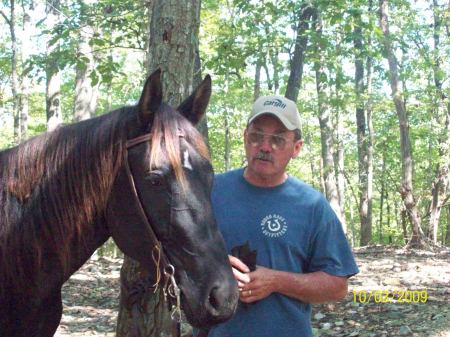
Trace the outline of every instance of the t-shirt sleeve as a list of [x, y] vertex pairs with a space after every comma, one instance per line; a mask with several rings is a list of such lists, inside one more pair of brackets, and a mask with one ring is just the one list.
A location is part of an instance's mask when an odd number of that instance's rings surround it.
[[345, 235], [341, 223], [332, 209], [326, 200], [322, 200], [320, 205], [316, 209], [314, 229], [311, 238], [309, 253], [310, 258], [308, 272], [322, 271], [335, 276], [350, 277], [358, 273], [359, 271], [352, 252]]

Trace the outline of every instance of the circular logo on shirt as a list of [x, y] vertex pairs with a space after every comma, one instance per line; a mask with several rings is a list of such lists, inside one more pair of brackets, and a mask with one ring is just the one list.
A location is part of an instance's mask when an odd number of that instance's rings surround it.
[[261, 229], [264, 235], [268, 236], [269, 237], [279, 237], [283, 235], [287, 232], [287, 226], [288, 228], [286, 221], [282, 216], [275, 214], [270, 214], [263, 218], [261, 222]]

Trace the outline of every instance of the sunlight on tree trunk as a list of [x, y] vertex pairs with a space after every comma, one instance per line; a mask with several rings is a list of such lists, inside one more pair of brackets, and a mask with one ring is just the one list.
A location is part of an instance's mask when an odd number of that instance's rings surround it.
[[98, 84], [93, 85], [90, 76], [91, 73], [95, 67], [94, 51], [89, 44], [89, 39], [94, 36], [94, 29], [89, 25], [87, 23], [79, 33], [80, 38], [79, 41], [77, 57], [78, 60], [83, 59], [76, 67], [75, 92], [74, 115], [74, 120], [79, 121], [88, 119], [94, 116], [97, 104], [98, 92]]

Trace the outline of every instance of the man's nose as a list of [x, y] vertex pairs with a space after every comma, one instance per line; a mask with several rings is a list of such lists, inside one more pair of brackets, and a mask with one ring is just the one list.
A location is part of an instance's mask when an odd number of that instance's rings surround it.
[[272, 145], [270, 137], [266, 136], [264, 136], [262, 142], [260, 146], [260, 150], [267, 152], [271, 152], [272, 150]]

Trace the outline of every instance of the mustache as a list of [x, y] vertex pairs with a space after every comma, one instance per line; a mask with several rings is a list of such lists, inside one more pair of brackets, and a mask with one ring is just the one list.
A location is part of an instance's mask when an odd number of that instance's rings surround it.
[[255, 156], [254, 158], [257, 159], [267, 161], [273, 162], [273, 157], [270, 153], [261, 151], [259, 151]]

